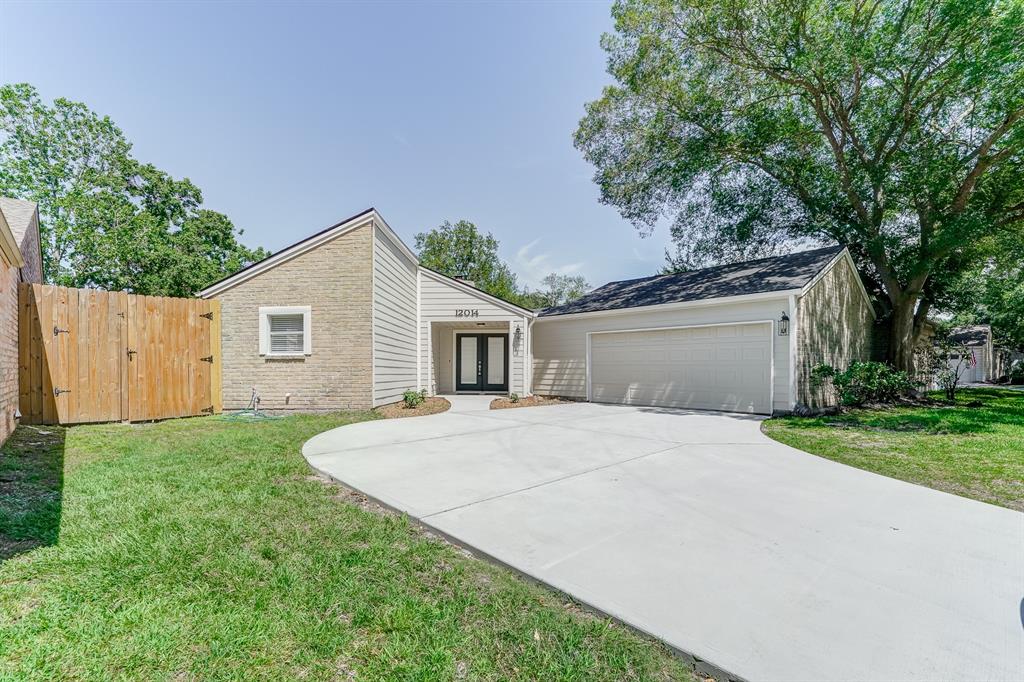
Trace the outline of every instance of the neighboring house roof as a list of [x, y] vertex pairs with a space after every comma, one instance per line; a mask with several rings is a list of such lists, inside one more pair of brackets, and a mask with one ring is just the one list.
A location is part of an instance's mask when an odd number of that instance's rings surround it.
[[538, 314], [542, 317], [615, 310], [710, 299], [799, 290], [807, 285], [846, 249], [842, 246], [833, 246], [773, 257], [717, 266], [686, 272], [611, 282], [568, 304], [545, 309]]
[[963, 345], [973, 347], [983, 346], [987, 344], [991, 336], [991, 328], [987, 325], [977, 325], [955, 329], [950, 333], [949, 340], [952, 344]]
[[[4, 197], [0, 197], [0, 213], [9, 230], [10, 235], [21, 253], [21, 257], [25, 255], [23, 250], [26, 242], [36, 218], [37, 206], [34, 202]], [[24, 265], [24, 259], [19, 263], [19, 267]]]

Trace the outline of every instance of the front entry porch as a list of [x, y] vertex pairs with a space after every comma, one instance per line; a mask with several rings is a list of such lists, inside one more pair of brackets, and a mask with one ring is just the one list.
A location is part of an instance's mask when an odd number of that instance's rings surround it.
[[516, 386], [514, 364], [516, 359], [513, 351], [512, 322], [491, 320], [484, 322], [460, 322], [442, 321], [432, 322], [430, 335], [433, 359], [433, 385], [437, 394], [456, 393], [468, 394], [473, 393], [507, 394], [511, 392], [523, 392]]

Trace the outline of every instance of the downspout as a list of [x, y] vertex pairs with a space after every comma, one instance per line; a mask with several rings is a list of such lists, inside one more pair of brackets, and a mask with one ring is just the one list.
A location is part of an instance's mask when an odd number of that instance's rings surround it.
[[798, 392], [798, 338], [800, 322], [797, 305], [798, 305], [798, 299], [796, 295], [789, 295], [790, 334], [788, 339], [789, 347], [789, 389], [790, 393], [789, 402], [789, 406], [791, 411], [795, 410], [797, 404]]
[[524, 371], [524, 392], [526, 396], [532, 395], [533, 360], [532, 349], [532, 327], [536, 320], [535, 318], [526, 318], [525, 362]]

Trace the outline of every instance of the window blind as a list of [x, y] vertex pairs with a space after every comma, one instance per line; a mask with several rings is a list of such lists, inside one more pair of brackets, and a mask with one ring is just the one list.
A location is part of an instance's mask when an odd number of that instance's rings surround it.
[[304, 350], [304, 314], [289, 314], [269, 315], [270, 352], [275, 353], [288, 353], [301, 354]]

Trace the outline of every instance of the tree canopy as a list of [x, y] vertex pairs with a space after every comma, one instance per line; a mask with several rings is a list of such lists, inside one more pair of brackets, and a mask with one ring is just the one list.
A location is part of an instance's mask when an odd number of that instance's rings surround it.
[[503, 299], [518, 303], [519, 291], [516, 276], [498, 254], [499, 241], [490, 233], [482, 234], [471, 221], [461, 220], [453, 224], [447, 220], [435, 229], [415, 235], [415, 244], [422, 265], [446, 275], [471, 280], [477, 288]]
[[225, 215], [203, 208], [202, 192], [188, 178], [178, 180], [150, 164], [141, 163], [131, 155], [131, 145], [111, 118], [98, 115], [83, 104], [58, 98], [49, 107], [30, 84], [0, 86], [0, 194], [38, 203], [44, 276], [47, 282], [74, 287], [97, 287], [153, 295], [187, 296], [269, 253], [261, 249], [248, 249], [237, 240], [241, 233]]
[[707, 0], [619, 0], [613, 10], [617, 31], [602, 38], [614, 84], [589, 105], [574, 141], [594, 166], [602, 197], [646, 233], [661, 219], [671, 220], [675, 267], [770, 254], [812, 243], [848, 244], [873, 290], [891, 313], [891, 360], [903, 369], [912, 367], [913, 349], [930, 309], [941, 304], [955, 278], [992, 258], [996, 241], [1024, 227], [1024, 3], [1015, 0]]
[[534, 309], [557, 305], [574, 300], [587, 291], [589, 287], [584, 277], [550, 273], [542, 279], [542, 289], [534, 291], [525, 286], [520, 288], [517, 277], [509, 265], [502, 260], [498, 252], [500, 242], [490, 233], [482, 234], [472, 222], [461, 220], [453, 224], [447, 220], [435, 229], [415, 235], [415, 242], [421, 264], [449, 276], [470, 280], [479, 289], [526, 308]]
[[542, 308], [563, 305], [579, 298], [589, 291], [590, 286], [585, 277], [581, 275], [574, 275], [550, 273], [541, 280], [542, 287], [537, 291], [529, 294], [535, 297], [533, 307]]

